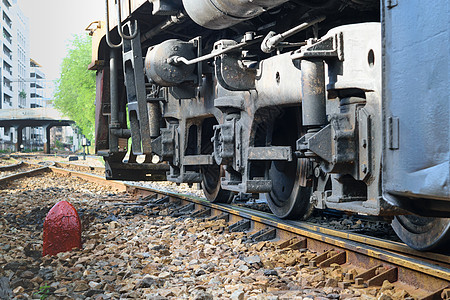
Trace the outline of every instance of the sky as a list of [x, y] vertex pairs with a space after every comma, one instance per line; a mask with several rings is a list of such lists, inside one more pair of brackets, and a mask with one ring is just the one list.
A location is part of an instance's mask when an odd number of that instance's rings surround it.
[[18, 0], [19, 7], [29, 20], [30, 34], [30, 57], [42, 66], [48, 80], [54, 80], [58, 78], [60, 73], [60, 65], [63, 59], [67, 54], [66, 50], [68, 45], [74, 34], [84, 33], [85, 28], [93, 21], [105, 19], [105, 0], [79, 0], [75, 1], [69, 0]]

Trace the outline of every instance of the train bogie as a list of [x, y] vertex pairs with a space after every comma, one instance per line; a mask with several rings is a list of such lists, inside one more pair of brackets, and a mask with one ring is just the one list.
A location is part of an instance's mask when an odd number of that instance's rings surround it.
[[[442, 154], [440, 158], [425, 160], [447, 167], [447, 173], [427, 168], [428, 179], [433, 181], [433, 175], [445, 177], [433, 182], [422, 182], [423, 189], [413, 197], [397, 193], [404, 182], [397, 177], [396, 163], [402, 171], [409, 169], [402, 164], [418, 155], [411, 153], [413, 142], [407, 139], [405, 150], [398, 126], [413, 109], [399, 99], [398, 83], [391, 84], [393, 77], [407, 80], [392, 61], [391, 46], [401, 52], [404, 48], [385, 31], [394, 23], [390, 10], [413, 9], [409, 4], [394, 5], [373, 0], [279, 1], [258, 0], [247, 2], [229, 0], [130, 2], [116, 8], [122, 12], [114, 23], [109, 12], [110, 27], [94, 55], [97, 61], [92, 64], [98, 72], [97, 115], [96, 150], [105, 157], [108, 179], [169, 180], [178, 183], [200, 183], [208, 201], [230, 203], [235, 194], [263, 195], [272, 211], [279, 217], [300, 219], [308, 216], [313, 208], [338, 210], [394, 218], [394, 227], [400, 237], [415, 248], [428, 249], [447, 243], [448, 219], [433, 219], [429, 222], [408, 216], [411, 212], [436, 217], [449, 217], [448, 134], [441, 139], [431, 138], [437, 144], [429, 155]], [[437, 84], [441, 96], [447, 96], [447, 100], [437, 100], [441, 108], [436, 126], [447, 121], [443, 132], [448, 132], [448, 92], [442, 92], [442, 85]], [[409, 243], [415, 237], [411, 232], [420, 230], [426, 233], [430, 225], [437, 232], [434, 240], [424, 239]], [[425, 135], [428, 122], [423, 118], [414, 128]], [[424, 98], [434, 90], [432, 84], [429, 90], [418, 93]], [[438, 191], [432, 185], [441, 181], [442, 190]], [[138, 154], [144, 157], [144, 163], [136, 163]], [[423, 81], [435, 74], [428, 70]], [[433, 105], [429, 99], [420, 107]], [[448, 53], [440, 60], [448, 61]], [[404, 187], [413, 187], [415, 183], [408, 183]], [[131, 147], [126, 143], [131, 137]]]

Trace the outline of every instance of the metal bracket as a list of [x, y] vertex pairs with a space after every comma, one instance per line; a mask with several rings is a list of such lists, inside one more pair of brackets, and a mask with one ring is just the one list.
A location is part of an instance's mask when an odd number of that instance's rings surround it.
[[250, 89], [255, 89], [256, 70], [252, 69], [244, 68], [241, 61], [238, 58], [228, 54], [223, 54], [216, 57], [215, 60], [215, 69], [216, 77], [218, 81], [221, 86], [228, 90], [235, 91], [247, 91]]
[[174, 5], [173, 1], [161, 0], [152, 0], [153, 7], [152, 14], [153, 15], [163, 16], [164, 15], [174, 15], [178, 12], [179, 8]]
[[214, 159], [212, 155], [188, 155], [183, 157], [183, 163], [181, 163], [185, 166], [192, 166], [209, 165], [213, 165], [214, 163]]
[[287, 146], [272, 146], [270, 147], [249, 147], [248, 152], [248, 160], [261, 161], [267, 160], [268, 161], [276, 160], [285, 161], [292, 161], [292, 151], [291, 147]]
[[387, 3], [387, 8], [390, 9], [394, 8], [394, 7], [398, 6], [398, 0], [388, 0]]
[[[151, 145], [150, 130], [147, 103], [145, 85], [144, 67], [140, 42], [139, 35], [135, 36], [132, 40], [124, 39], [122, 44], [123, 50], [123, 63], [126, 89], [127, 95], [130, 123], [132, 138], [132, 149], [134, 154], [152, 154]], [[132, 31], [139, 32], [139, 28], [134, 25], [136, 24], [129, 23], [124, 26], [129, 26], [130, 32]]]
[[272, 240], [276, 238], [277, 232], [275, 228], [265, 228], [253, 234], [249, 237], [252, 241], [256, 242], [267, 241]]
[[371, 129], [372, 121], [370, 116], [368, 112], [363, 108], [358, 111], [358, 115], [359, 147], [359, 173], [359, 180], [363, 180], [367, 178], [368, 174], [370, 174], [372, 170], [372, 161], [371, 156], [372, 142]]
[[337, 57], [340, 61], [344, 61], [344, 54], [343, 50], [344, 48], [343, 37], [343, 33], [341, 32], [318, 42], [302, 47], [299, 51], [294, 52], [291, 56], [292, 60], [300, 59], [317, 58], [328, 58]]
[[388, 120], [388, 131], [389, 145], [389, 149], [392, 150], [398, 150], [399, 148], [399, 118], [397, 117], [389, 117]]
[[172, 125], [167, 128], [161, 128], [161, 135], [157, 138], [152, 141], [152, 148], [153, 152], [160, 156], [164, 160], [169, 160], [173, 158], [175, 154], [175, 132], [177, 131], [178, 125]]

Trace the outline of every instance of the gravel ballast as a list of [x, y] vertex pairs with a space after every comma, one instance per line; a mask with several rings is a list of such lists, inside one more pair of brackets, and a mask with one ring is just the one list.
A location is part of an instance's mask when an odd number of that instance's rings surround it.
[[[245, 233], [229, 233], [223, 220], [214, 221], [168, 216], [169, 210], [143, 205], [135, 205], [138, 201], [126, 193], [122, 193], [78, 179], [48, 174], [40, 176], [22, 179], [2, 187], [0, 193], [0, 286], [3, 294], [16, 299], [36, 299], [48, 295], [47, 299], [253, 299], [401, 299], [408, 298], [407, 292], [386, 282], [383, 287], [359, 289], [343, 284], [346, 274], [355, 274], [360, 271], [337, 265], [322, 269], [303, 263], [315, 255], [307, 250], [280, 249], [277, 242], [250, 243]], [[46, 214], [53, 205], [62, 200], [70, 201], [77, 209], [83, 225], [83, 248], [60, 254], [54, 257], [42, 257], [42, 226]]]

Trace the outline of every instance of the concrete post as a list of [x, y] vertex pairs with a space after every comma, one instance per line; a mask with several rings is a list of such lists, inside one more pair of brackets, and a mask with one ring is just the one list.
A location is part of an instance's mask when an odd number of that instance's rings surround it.
[[47, 126], [43, 126], [44, 134], [44, 153], [46, 154], [50, 154], [50, 129], [54, 126], [52, 125], [45, 125]]
[[21, 126], [15, 126], [14, 128], [16, 132], [16, 139], [14, 140], [15, 150], [17, 152], [19, 152], [21, 150], [20, 146], [21, 146], [23, 142], [22, 136], [23, 128], [25, 127]]

